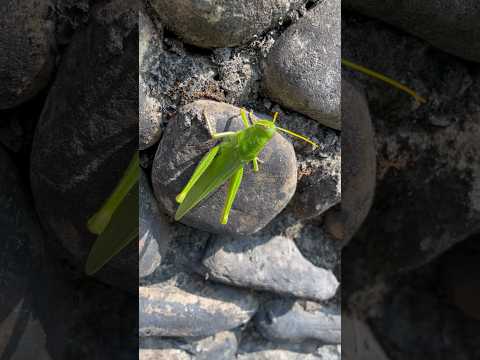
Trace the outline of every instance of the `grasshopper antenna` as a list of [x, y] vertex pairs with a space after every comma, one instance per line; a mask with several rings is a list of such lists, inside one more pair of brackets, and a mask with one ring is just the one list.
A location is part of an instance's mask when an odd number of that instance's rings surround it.
[[276, 126], [276, 130], [277, 129], [288, 134], [301, 139], [310, 144], [314, 147], [314, 149], [319, 147], [319, 145], [318, 144], [303, 136], [287, 129], [286, 129]]

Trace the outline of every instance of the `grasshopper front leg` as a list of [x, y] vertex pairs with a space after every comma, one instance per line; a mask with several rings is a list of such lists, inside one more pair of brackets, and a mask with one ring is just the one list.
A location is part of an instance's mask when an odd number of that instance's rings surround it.
[[237, 193], [242, 180], [244, 169], [242, 165], [234, 174], [231, 178], [224, 207], [220, 221], [223, 225], [227, 223], [229, 214]]

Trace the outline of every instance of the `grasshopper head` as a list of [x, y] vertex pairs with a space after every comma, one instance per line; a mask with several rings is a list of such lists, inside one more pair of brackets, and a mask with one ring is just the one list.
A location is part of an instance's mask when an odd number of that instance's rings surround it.
[[319, 145], [307, 138], [290, 130], [286, 129], [280, 127], [275, 125], [275, 123], [278, 117], [278, 112], [275, 112], [274, 116], [272, 121], [264, 119], [258, 120], [254, 122], [254, 126], [262, 127], [268, 131], [266, 132], [275, 132], [278, 130], [285, 133], [298, 138], [310, 144], [316, 149]]

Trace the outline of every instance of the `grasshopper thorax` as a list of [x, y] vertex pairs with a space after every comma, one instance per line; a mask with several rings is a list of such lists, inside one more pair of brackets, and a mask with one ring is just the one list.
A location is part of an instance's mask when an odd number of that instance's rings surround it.
[[238, 147], [240, 158], [245, 161], [250, 161], [254, 159], [263, 149], [268, 142], [269, 142], [276, 132], [276, 128], [272, 121], [265, 120], [259, 120], [252, 126], [248, 128], [241, 131], [238, 136]]

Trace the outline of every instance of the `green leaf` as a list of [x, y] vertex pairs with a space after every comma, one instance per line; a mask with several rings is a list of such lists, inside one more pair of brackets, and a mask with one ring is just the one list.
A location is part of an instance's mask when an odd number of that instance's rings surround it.
[[116, 255], [132, 241], [138, 239], [139, 223], [138, 215], [139, 207], [139, 189], [137, 180], [137, 184], [130, 188], [129, 192], [123, 199], [112, 216], [107, 226], [104, 230], [97, 238], [92, 248], [87, 260], [85, 269], [86, 275], [92, 275], [98, 271], [112, 258]]

